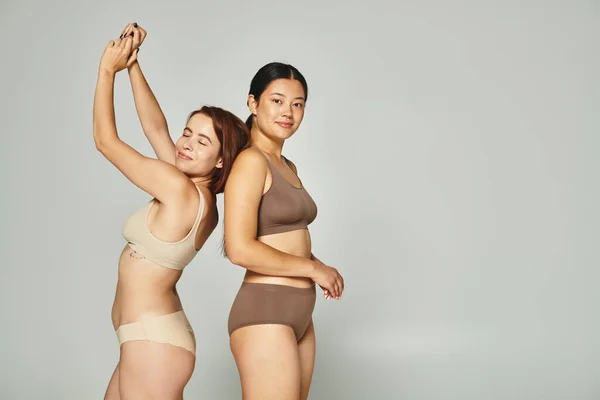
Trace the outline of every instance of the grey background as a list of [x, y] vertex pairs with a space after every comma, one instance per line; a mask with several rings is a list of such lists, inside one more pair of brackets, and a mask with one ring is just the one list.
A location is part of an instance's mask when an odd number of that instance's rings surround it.
[[[174, 136], [179, 135], [188, 113], [203, 104], [216, 104], [246, 118], [245, 100], [251, 78], [259, 67], [273, 60], [290, 62], [301, 70], [309, 82], [310, 94], [304, 124], [284, 149], [319, 206], [319, 217], [312, 226], [315, 255], [342, 270], [348, 287], [341, 302], [318, 300], [315, 315], [318, 349], [311, 399], [600, 399], [598, 280], [599, 179], [598, 138], [600, 5], [597, 1], [446, 1], [292, 2], [106, 1], [20, 2], [12, 0], [0, 4], [0, 81], [2, 220], [0, 283], [0, 399], [101, 399], [118, 357], [118, 345], [110, 321], [123, 219], [148, 198], [96, 152], [92, 138], [92, 103], [98, 62], [104, 46], [130, 21], [141, 23], [150, 33], [139, 54], [142, 67], [165, 112]], [[198, 362], [185, 398], [240, 399], [238, 373], [228, 347], [226, 317], [244, 272], [217, 254], [223, 228], [219, 227], [183, 276], [178, 288], [198, 339]], [[119, 74], [116, 84], [117, 124], [122, 138], [147, 155], [153, 154], [139, 127], [126, 73]]]

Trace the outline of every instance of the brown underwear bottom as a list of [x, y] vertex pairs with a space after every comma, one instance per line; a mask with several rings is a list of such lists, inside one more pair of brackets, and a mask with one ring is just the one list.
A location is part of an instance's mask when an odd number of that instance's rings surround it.
[[179, 311], [174, 313], [161, 316], [144, 318], [138, 321], [119, 326], [116, 332], [120, 345], [126, 342], [139, 340], [146, 341], [150, 341], [163, 344], [169, 344], [181, 347], [189, 351], [195, 355], [196, 346], [194, 333], [184, 312]]
[[229, 336], [235, 330], [246, 326], [266, 324], [276, 324], [290, 326], [293, 330], [297, 341], [302, 338], [311, 320], [316, 300], [316, 294], [315, 287], [305, 288], [298, 288], [284, 285], [243, 282], [233, 303], [230, 311], [228, 325]]

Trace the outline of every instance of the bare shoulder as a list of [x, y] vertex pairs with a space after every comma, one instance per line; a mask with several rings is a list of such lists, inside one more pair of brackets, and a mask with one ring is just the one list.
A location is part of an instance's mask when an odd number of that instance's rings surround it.
[[268, 166], [265, 156], [258, 150], [254, 148], [246, 148], [235, 159], [232, 170], [232, 174], [248, 176], [256, 174], [265, 176]]
[[266, 185], [270, 183], [270, 176], [269, 167], [266, 158], [258, 149], [252, 148], [247, 148], [238, 155], [235, 160], [225, 186], [225, 200], [231, 202], [236, 197], [248, 199], [248, 196], [261, 195], [266, 189]]

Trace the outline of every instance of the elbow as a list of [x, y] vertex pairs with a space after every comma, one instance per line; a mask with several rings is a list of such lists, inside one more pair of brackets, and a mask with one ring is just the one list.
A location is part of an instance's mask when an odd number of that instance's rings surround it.
[[239, 250], [233, 250], [229, 247], [226, 246], [226, 251], [227, 257], [232, 264], [239, 265], [241, 266], [241, 261], [243, 258]]
[[95, 137], [95, 139], [94, 137], [96, 149], [102, 154], [105, 155], [107, 150], [107, 146], [105, 142], [105, 141], [102, 140]]
[[103, 153], [104, 149], [104, 145], [102, 141], [95, 137], [94, 138], [96, 150], [100, 152], [101, 153]]
[[96, 126], [96, 124], [94, 124], [93, 136], [96, 148], [99, 152], [103, 153], [104, 150], [106, 146], [105, 141], [106, 140], [103, 140], [101, 132], [101, 128]]
[[94, 139], [95, 145], [97, 150], [105, 156], [109, 148], [112, 141], [104, 135], [102, 134], [100, 130], [94, 130]]
[[245, 246], [238, 244], [233, 244], [225, 240], [225, 249], [227, 256], [231, 263], [240, 266], [244, 266], [246, 262], [248, 252]]

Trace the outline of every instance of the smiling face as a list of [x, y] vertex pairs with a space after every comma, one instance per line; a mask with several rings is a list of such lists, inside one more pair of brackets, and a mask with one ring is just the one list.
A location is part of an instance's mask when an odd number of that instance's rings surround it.
[[248, 102], [250, 111], [256, 118], [256, 122], [257, 126], [263, 134], [271, 138], [281, 141], [291, 137], [296, 131], [300, 125], [304, 116], [305, 94], [303, 86], [299, 81], [292, 79], [277, 79], [270, 83], [261, 95], [259, 102], [252, 94], [248, 98]]
[[196, 177], [203, 177], [210, 176], [215, 168], [222, 168], [223, 162], [221, 155], [221, 144], [215, 132], [212, 119], [204, 114], [198, 113], [190, 118], [184, 130], [182, 135], [175, 144], [176, 154], [175, 166], [191, 178]]

